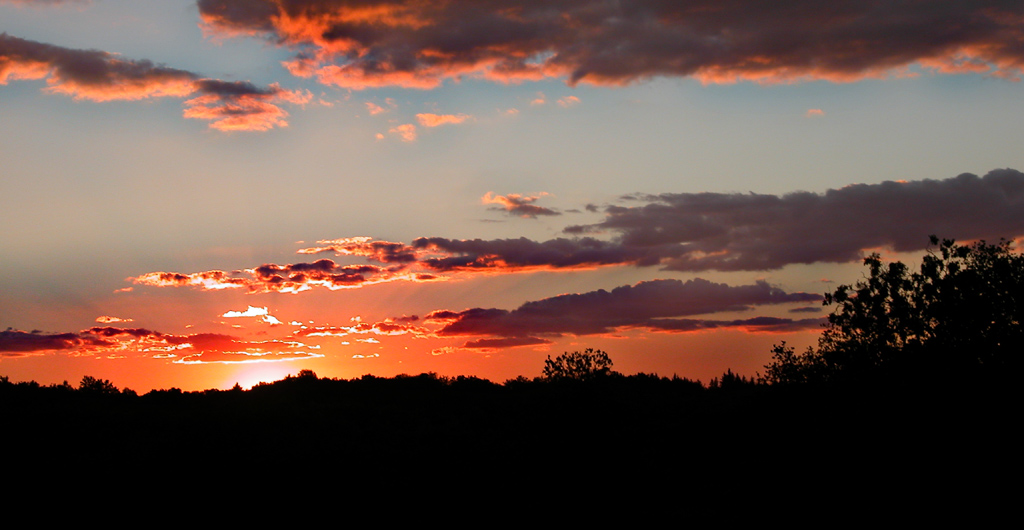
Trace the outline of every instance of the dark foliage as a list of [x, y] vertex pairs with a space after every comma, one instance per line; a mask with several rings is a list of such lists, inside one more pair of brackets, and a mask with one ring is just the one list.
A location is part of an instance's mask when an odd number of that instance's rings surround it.
[[543, 378], [549, 381], [587, 381], [607, 377], [614, 373], [611, 369], [613, 364], [606, 352], [589, 348], [582, 352], [577, 351], [570, 353], [566, 352], [552, 360], [548, 355], [543, 370]]
[[904, 382], [911, 377], [940, 379], [997, 376], [1019, 368], [1024, 346], [1024, 256], [1011, 250], [1009, 243], [960, 245], [951, 240], [938, 241], [933, 235], [931, 242], [939, 248], [925, 256], [917, 273], [901, 262], [883, 263], [876, 253], [864, 260], [869, 276], [853, 285], [843, 285], [825, 296], [825, 304], [835, 306], [817, 346], [799, 354], [784, 344], [775, 346], [773, 362], [767, 366], [766, 380], [771, 383], [817, 383], [887, 379]]

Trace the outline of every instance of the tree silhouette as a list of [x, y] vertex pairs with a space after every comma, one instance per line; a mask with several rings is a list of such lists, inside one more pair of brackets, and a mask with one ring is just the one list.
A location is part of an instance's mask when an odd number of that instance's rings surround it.
[[85, 375], [82, 379], [79, 385], [79, 391], [98, 394], [118, 394], [119, 390], [111, 381], [102, 379], [95, 378], [91, 376]]
[[868, 276], [854, 285], [843, 285], [825, 296], [824, 304], [835, 306], [817, 346], [799, 355], [783, 344], [774, 348], [773, 362], [766, 366], [766, 381], [773, 383], [827, 381], [885, 375], [904, 375], [910, 373], [992, 373], [1019, 365], [1024, 341], [1024, 256], [1011, 250], [1010, 243], [958, 245], [952, 240], [940, 241], [933, 235], [930, 242], [938, 247], [938, 253], [932, 250], [923, 258], [919, 271], [914, 273], [902, 262], [883, 264], [878, 254], [872, 254], [863, 261], [869, 270]]
[[566, 352], [552, 360], [550, 356], [546, 358], [543, 373], [543, 378], [550, 381], [569, 380], [585, 381], [612, 375], [612, 362], [606, 352], [589, 348], [582, 353], [578, 351], [571, 353]]

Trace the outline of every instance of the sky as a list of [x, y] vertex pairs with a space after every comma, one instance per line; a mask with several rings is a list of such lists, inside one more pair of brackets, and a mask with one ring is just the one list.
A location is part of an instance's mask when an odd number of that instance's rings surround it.
[[412, 374], [471, 375], [496, 381], [540, 375], [546, 357], [593, 347], [608, 352], [617, 371], [710, 380], [727, 370], [753, 377], [782, 340], [801, 349], [815, 344], [828, 311], [822, 294], [863, 278], [862, 258], [873, 252], [913, 264], [927, 249], [930, 234], [965, 242], [1024, 236], [1024, 90], [1024, 4], [1018, 1], [604, 0], [528, 1], [492, 0], [0, 0], [0, 376], [49, 384], [95, 376], [135, 390], [246, 387], [309, 369], [324, 377]]

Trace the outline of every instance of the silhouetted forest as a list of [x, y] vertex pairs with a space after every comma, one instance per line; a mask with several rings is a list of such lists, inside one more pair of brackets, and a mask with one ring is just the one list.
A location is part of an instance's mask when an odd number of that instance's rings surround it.
[[924, 259], [917, 273], [898, 262], [884, 265], [876, 254], [866, 259], [867, 277], [826, 296], [825, 304], [834, 307], [817, 347], [798, 354], [781, 343], [763, 376], [745, 377], [728, 371], [707, 384], [684, 378], [614, 372], [611, 355], [592, 349], [547, 358], [541, 376], [497, 383], [469, 376], [445, 377], [431, 373], [384, 378], [368, 375], [352, 380], [321, 378], [311, 371], [251, 388], [186, 392], [174, 388], [139, 394], [87, 375], [79, 384], [43, 385], [0, 378], [5, 451], [76, 464], [84, 454], [93, 462], [149, 465], [155, 461], [188, 462], [197, 458], [284, 463], [311, 460], [322, 470], [389, 470], [395, 474], [407, 466], [446, 465], [500, 466], [506, 470], [547, 468], [550, 473], [596, 473], [595, 469], [617, 469], [637, 477], [664, 472], [719, 473], [724, 469], [747, 473], [781, 473], [809, 477], [836, 474], [864, 475], [897, 466], [920, 479], [958, 470], [1006, 465], [1019, 413], [1019, 370], [1024, 336], [1024, 260], [1004, 243], [967, 246], [935, 241], [939, 248]]

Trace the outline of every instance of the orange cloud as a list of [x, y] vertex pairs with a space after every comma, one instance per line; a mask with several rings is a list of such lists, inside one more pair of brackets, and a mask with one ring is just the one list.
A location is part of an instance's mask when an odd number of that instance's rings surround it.
[[465, 114], [450, 115], [441, 115], [429, 113], [423, 113], [415, 115], [420, 124], [425, 127], [435, 127], [446, 124], [459, 124], [473, 117]]
[[398, 135], [404, 142], [414, 142], [417, 138], [417, 131], [414, 124], [402, 124], [388, 130], [390, 133]]
[[311, 92], [282, 90], [276, 83], [265, 89], [244, 82], [227, 82], [215, 80], [202, 80], [197, 83], [198, 91], [201, 95], [185, 102], [184, 117], [211, 120], [209, 127], [224, 131], [264, 131], [276, 127], [286, 127], [288, 113], [278, 106], [281, 101], [302, 105], [309, 102], [313, 97]]
[[825, 113], [823, 110], [819, 109], [808, 109], [805, 115], [809, 117], [823, 116]]

